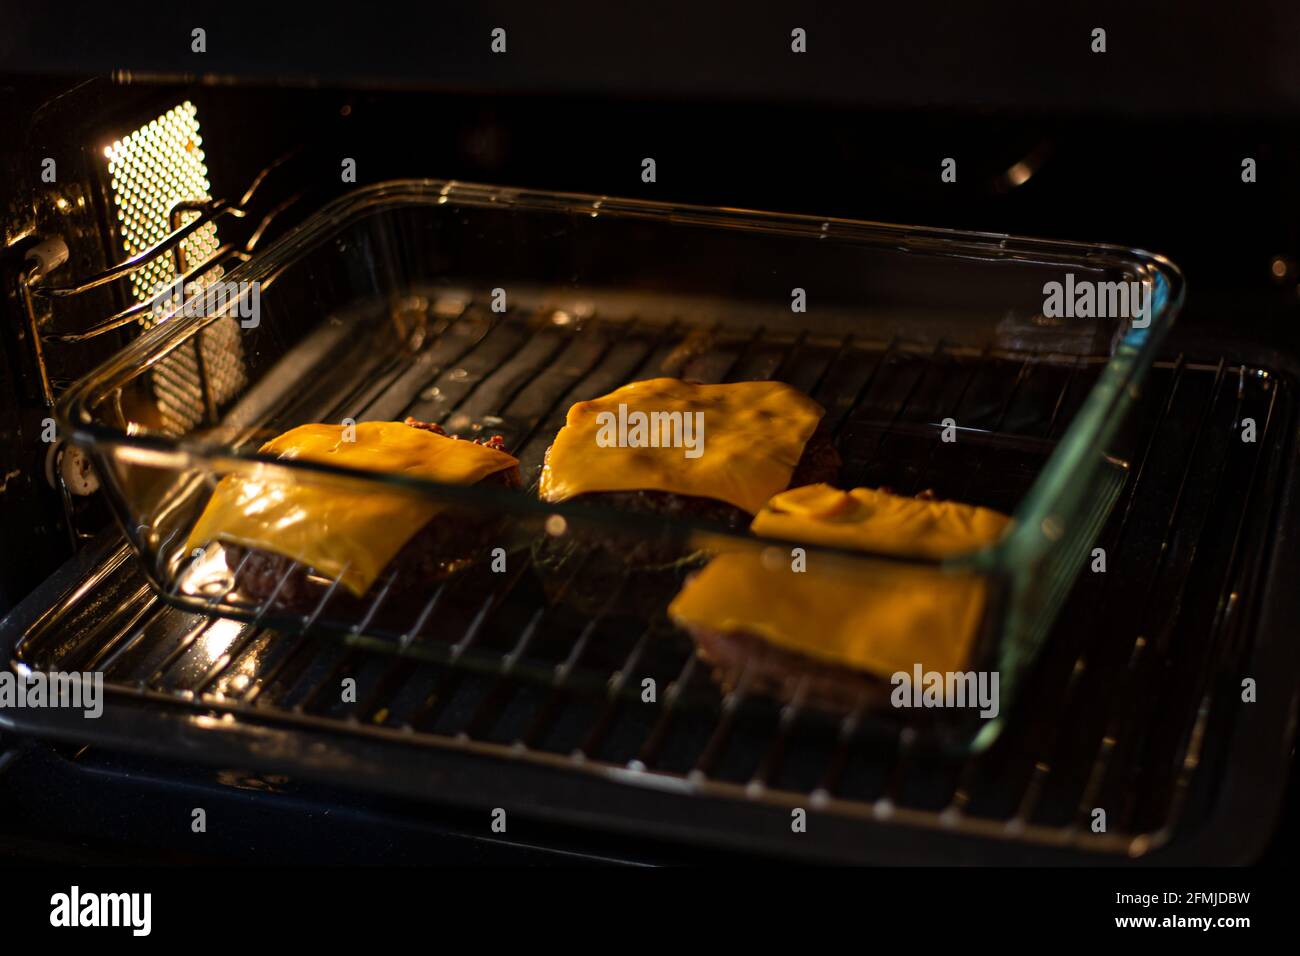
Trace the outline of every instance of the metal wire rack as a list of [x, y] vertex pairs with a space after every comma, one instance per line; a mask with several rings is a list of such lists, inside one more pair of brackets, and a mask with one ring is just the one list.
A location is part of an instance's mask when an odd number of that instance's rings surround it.
[[[792, 852], [819, 845], [832, 857], [865, 853], [860, 825], [1138, 857], [1164, 846], [1213, 802], [1216, 784], [1200, 768], [1221, 758], [1232, 720], [1230, 680], [1250, 652], [1250, 624], [1266, 562], [1281, 443], [1293, 403], [1286, 380], [1261, 368], [1177, 358], [1157, 364], [1146, 386], [1150, 398], [1132, 424], [1141, 437], [1122, 495], [1098, 542], [1110, 557], [1107, 570], [1082, 575], [1002, 740], [983, 755], [956, 760], [922, 749], [907, 730], [884, 729], [860, 713], [840, 719], [793, 704], [781, 708], [742, 686], [721, 696], [685, 638], [656, 613], [633, 612], [618, 588], [595, 609], [577, 610], [544, 589], [526, 562], [506, 576], [465, 574], [441, 585], [414, 617], [386, 630], [374, 608], [354, 629], [361, 641], [331, 640], [313, 626], [277, 630], [266, 607], [250, 607], [247, 620], [194, 615], [161, 602], [124, 549], [118, 550], [24, 633], [14, 656], [18, 669], [102, 670], [113, 698], [183, 717], [200, 752], [205, 729], [270, 727], [337, 746], [330, 759], [291, 758], [303, 771], [358, 783], [363, 778], [342, 754], [370, 744], [391, 745], [397, 762], [363, 784], [420, 792], [419, 754], [488, 757], [502, 769], [500, 799], [507, 799], [528, 766], [718, 805], [719, 812], [663, 810], [675, 831], [713, 842], [770, 841]], [[569, 404], [654, 373], [709, 381], [780, 377], [821, 401], [845, 461], [844, 482], [918, 491], [1009, 509], [1026, 489], [1105, 359], [847, 340], [729, 333], [721, 325], [703, 339], [671, 322], [588, 319], [570, 325], [417, 298], [437, 321], [419, 364], [374, 354], [299, 400], [330, 399], [310, 416], [320, 420], [420, 417], [459, 431], [481, 424], [503, 435], [532, 477]], [[829, 845], [793, 840], [783, 827], [737, 812], [741, 806], [783, 812], [800, 806], [848, 826]], [[644, 828], [645, 815], [603, 804], [596, 788], [561, 785], [553, 810]], [[940, 443], [937, 422], [950, 415], [963, 425], [961, 441]], [[629, 692], [648, 676], [663, 689], [654, 705]], [[1245, 417], [1257, 421], [1258, 440], [1244, 444], [1238, 427]], [[559, 592], [582, 586], [582, 563], [571, 568]], [[1108, 810], [1105, 833], [1090, 826], [1097, 807]], [[338, 693], [345, 677], [356, 681], [355, 703]], [[446, 799], [477, 799], [453, 786]], [[386, 653], [419, 646], [426, 655]], [[662, 607], [672, 588], [649, 598]]]
[[[444, 425], [453, 433], [481, 430], [501, 435], [519, 457], [525, 477], [535, 482], [545, 450], [571, 404], [640, 377], [668, 374], [706, 381], [778, 378], [815, 397], [828, 410], [824, 421], [846, 460], [841, 481], [853, 485], [887, 486], [906, 495], [925, 490], [1011, 512], [1028, 489], [1105, 360], [1030, 354], [990, 346], [984, 350], [912, 345], [900, 340], [875, 342], [784, 332], [729, 332], [720, 324], [707, 331], [646, 319], [573, 323], [572, 317], [494, 312], [438, 298], [421, 301], [438, 317], [420, 353], [375, 351], [358, 362], [325, 364], [324, 378], [268, 413], [274, 421], [398, 419], [407, 414]], [[388, 586], [380, 586], [369, 606], [361, 609], [335, 588], [325, 589], [311, 612], [287, 616], [274, 600], [296, 565], [289, 566], [268, 600], [258, 599], [240, 588], [241, 563], [216, 581], [200, 573], [179, 575], [174, 588], [256, 622], [270, 621], [299, 627], [326, 626], [436, 659], [461, 658], [475, 641], [443, 641], [449, 605], [475, 608], [470, 621], [500, 597], [498, 579], [470, 573], [434, 591], [421, 611], [402, 612], [386, 606]], [[943, 419], [953, 414], [960, 423], [958, 442], [940, 441]], [[511, 585], [526, 578], [527, 551], [521, 569], [509, 578]], [[210, 573], [212, 562], [200, 562], [192, 570]], [[576, 578], [581, 568], [560, 561]]]

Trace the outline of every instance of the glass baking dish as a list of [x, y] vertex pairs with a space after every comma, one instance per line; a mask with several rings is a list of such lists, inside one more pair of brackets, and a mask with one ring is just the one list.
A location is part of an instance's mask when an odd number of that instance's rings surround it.
[[[845, 464], [842, 486], [881, 486], [995, 507], [1013, 516], [1010, 533], [979, 552], [935, 562], [807, 546], [807, 574], [857, 574], [864, 582], [925, 573], [937, 589], [978, 580], [984, 599], [968, 669], [1000, 675], [998, 715], [982, 718], [971, 709], [869, 707], [872, 720], [903, 724], [946, 748], [983, 748], [996, 737], [1076, 576], [1142, 452], [1132, 420], [1145, 374], [1183, 299], [1182, 275], [1168, 260], [1136, 249], [419, 179], [365, 187], [329, 204], [273, 246], [223, 277], [233, 294], [198, 310], [182, 305], [62, 396], [57, 411], [62, 433], [88, 452], [127, 536], [158, 593], [175, 606], [282, 627], [310, 627], [339, 639], [463, 666], [583, 685], [582, 659], [601, 630], [636, 636], [616, 680], [593, 677], [592, 692], [638, 695], [664, 648], [689, 656], [690, 639], [665, 618], [666, 604], [709, 553], [756, 548], [782, 555], [792, 546], [698, 522], [658, 519], [580, 503], [548, 504], [535, 497], [542, 455], [570, 405], [634, 380], [666, 376], [713, 381], [782, 378], [821, 401]], [[321, 485], [326, 494], [407, 496], [474, 522], [491, 539], [412, 600], [377, 589], [358, 599], [316, 575], [307, 603], [287, 604], [273, 588], [248, 586], [218, 540], [194, 548], [188, 538], [220, 479]], [[421, 479], [260, 455], [262, 442], [301, 423], [403, 419], [436, 420], [454, 435], [501, 434], [521, 462], [523, 489], [448, 486]], [[1061, 317], [1048, 299], [1054, 290], [1110, 289], [1129, 282], [1150, 306], [1140, 317]], [[593, 555], [636, 551], [648, 542], [680, 559], [651, 569], [627, 569]], [[721, 692], [669, 664], [659, 678], [678, 686], [677, 707]]]

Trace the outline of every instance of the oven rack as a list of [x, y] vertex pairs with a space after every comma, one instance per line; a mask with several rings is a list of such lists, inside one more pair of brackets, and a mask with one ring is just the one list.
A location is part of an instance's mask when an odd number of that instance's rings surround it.
[[[547, 641], [552, 621], [531, 604], [527, 568], [468, 614], [475, 629], [440, 642], [461, 651], [439, 660], [377, 652], [373, 644], [331, 640], [320, 632], [190, 614], [160, 602], [125, 549], [112, 548], [58, 599], [5, 625], [17, 669], [103, 669], [112, 702], [103, 721], [91, 728], [58, 714], [33, 715], [42, 732], [216, 760], [239, 759], [349, 784], [722, 844], [815, 858], [866, 859], [890, 845], [927, 846], [936, 859], [961, 859], [972, 841], [991, 842], [1008, 854], [1095, 851], [1095, 856], [1165, 859], [1227, 799], [1234, 765], [1286, 753], [1282, 721], [1251, 729], [1254, 745], [1240, 744], [1241, 727], [1263, 718], [1232, 706], [1235, 680], [1261, 652], [1278, 653], [1276, 634], [1252, 644], [1293, 415], [1289, 379], [1255, 365], [1176, 358], [1156, 364], [1142, 448], [1101, 539], [1113, 561], [1105, 575], [1082, 575], [1003, 738], [986, 754], [957, 760], [922, 751], [907, 730], [887, 730], [858, 717], [840, 721], [745, 694], [719, 695], [683, 637], [656, 623], [628, 631], [617, 602]], [[846, 478], [918, 491], [933, 476], [962, 475], [975, 499], [1013, 492], [1018, 475], [1002, 471], [1007, 455], [965, 471], [924, 466], [936, 452], [926, 382], [966, 376], [961, 401], [984, 404], [991, 443], [1012, 423], [1034, 423], [1047, 447], [1058, 419], [1097, 363], [999, 351], [919, 349], [897, 342], [856, 343], [871, 360], [844, 403], [826, 405], [842, 430], [860, 427], [867, 455], [851, 462]], [[493, 419], [517, 448], [526, 474], [536, 472], [548, 429], [573, 395], [598, 393], [682, 351], [673, 326], [646, 327], [641, 354], [611, 374], [609, 360], [632, 333], [592, 344], [601, 317], [589, 318], [580, 337], [520, 336], [527, 315], [494, 316], [472, 304], [442, 331], [474, 324], [477, 333], [412, 396], [376, 388], [360, 407], [337, 406], [331, 415], [398, 417], [388, 406], [443, 422]], [[757, 334], [692, 350], [681, 373], [709, 380], [790, 372], [794, 353], [818, 347], [806, 337], [774, 343]], [[623, 693], [629, 680], [652, 669], [665, 676], [659, 707], [647, 711]], [[549, 401], [520, 416], [510, 403], [534, 377], [560, 370]], [[1242, 417], [1257, 418], [1261, 437], [1241, 455], [1233, 444]], [[816, 822], [802, 840], [788, 833], [791, 807], [805, 807]], [[358, 680], [357, 705], [341, 705], [334, 691], [347, 675]], [[1094, 807], [1110, 808], [1107, 833], [1093, 833], [1088, 822]], [[438, 388], [439, 409], [419, 407], [431, 385]], [[525, 658], [546, 649], [545, 668], [528, 668]], [[808, 371], [814, 393], [825, 368]], [[842, 341], [823, 356], [832, 365]]]
[[[225, 250], [235, 250], [245, 262], [275, 219], [303, 196], [296, 192], [269, 210], [242, 246], [225, 245], [203, 262], [189, 266], [183, 251], [183, 242], [206, 225], [227, 216], [242, 219], [249, 215], [255, 199], [270, 176], [300, 155], [301, 150], [293, 150], [278, 157], [258, 172], [236, 203], [222, 198], [194, 197], [177, 201], [168, 209], [167, 216], [170, 231], [151, 246], [91, 276], [64, 285], [40, 284], [49, 277], [49, 270], [32, 270], [27, 277], [36, 295], [54, 299], [78, 297], [95, 289], [126, 278], [159, 257], [170, 253], [174, 257], [176, 275], [195, 280], [215, 266]], [[47, 341], [78, 342], [97, 337], [131, 322], [148, 311], [148, 304], [133, 306], [88, 329], [73, 333], [49, 333], [44, 336]]]
[[[369, 420], [414, 417], [443, 425], [452, 434], [484, 431], [500, 435], [519, 458], [526, 496], [534, 496], [545, 450], [572, 403], [645, 376], [668, 375], [699, 381], [782, 380], [815, 397], [828, 411], [823, 421], [843, 455], [842, 484], [887, 486], [904, 495], [929, 490], [954, 500], [971, 501], [1010, 513], [1029, 488], [1068, 421], [1106, 363], [1106, 356], [1035, 355], [991, 344], [983, 348], [919, 345], [896, 337], [886, 342], [769, 331], [736, 332], [716, 321], [706, 332], [674, 321], [585, 319], [579, 326], [557, 324], [527, 308], [499, 315], [462, 295], [413, 296], [395, 307], [409, 315], [413, 302], [439, 318], [417, 359], [405, 351], [376, 351], [338, 371], [338, 379], [317, 384], [315, 392], [344, 397], [324, 404], [293, 404], [273, 410], [276, 420]], [[392, 577], [381, 582], [372, 601], [359, 609], [334, 587], [328, 588], [310, 611], [296, 614], [274, 604], [284, 584], [300, 566], [292, 562], [262, 602], [241, 590], [242, 562], [217, 591], [203, 575], [176, 574], [165, 598], [184, 597], [252, 623], [299, 629], [325, 628], [348, 634], [352, 641], [438, 661], [460, 660], [472, 667], [478, 657], [473, 646], [486, 612], [532, 571], [528, 534], [515, 544], [504, 589], [496, 576], [466, 572], [440, 583], [423, 606], [403, 616], [383, 613]], [[981, 392], [980, 369], [994, 369], [1014, 385], [1006, 395], [972, 394], [959, 427], [960, 465], [941, 440], [943, 409], [959, 409], [974, 385]], [[1032, 390], [1052, 389], [1038, 413], [1008, 420], [1016, 392], [1033, 370]], [[438, 638], [448, 602], [469, 605], [465, 637], [453, 642]], [[566, 593], [588, 568], [560, 559], [565, 577], [554, 585]], [[686, 569], [668, 581], [658, 604], [667, 605]], [[986, 477], [982, 469], [997, 455], [1004, 458]], [[207, 560], [190, 566], [193, 572], [211, 567]], [[644, 520], [646, 533], [657, 530], [653, 520]], [[496, 667], [494, 654], [482, 666]]]

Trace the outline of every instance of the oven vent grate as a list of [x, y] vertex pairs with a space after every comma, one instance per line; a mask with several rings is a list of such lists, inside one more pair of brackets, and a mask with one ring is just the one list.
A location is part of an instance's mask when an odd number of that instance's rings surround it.
[[[104, 149], [116, 208], [120, 241], [128, 258], [153, 247], [174, 229], [200, 216], [198, 211], [181, 213], [178, 222], [172, 223], [171, 214], [175, 204], [209, 199], [210, 186], [196, 107], [187, 100]], [[240, 332], [234, 319], [222, 318], [213, 323], [200, 339], [177, 350], [154, 370], [152, 377], [164, 429], [171, 434], [184, 434], [199, 424], [209, 407], [217, 408], [236, 395], [245, 382]], [[179, 274], [175, 257], [159, 254], [131, 273], [132, 294], [138, 303], [152, 302]], [[196, 267], [211, 258], [219, 249], [216, 222], [206, 223], [178, 245], [180, 261]], [[218, 267], [197, 280], [204, 286], [220, 278], [221, 271]], [[150, 325], [157, 317], [150, 310], [141, 317], [142, 324]]]

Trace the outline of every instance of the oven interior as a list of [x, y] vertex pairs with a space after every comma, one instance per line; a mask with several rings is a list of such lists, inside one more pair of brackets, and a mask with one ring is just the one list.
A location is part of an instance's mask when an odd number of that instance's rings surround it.
[[[641, 617], [617, 590], [592, 614], [557, 608], [525, 568], [504, 587], [468, 578], [445, 590], [439, 610], [473, 654], [423, 661], [298, 630], [187, 613], [158, 600], [96, 493], [82, 494], [66, 446], [13, 442], [4, 469], [17, 474], [4, 504], [7, 604], [0, 642], [17, 668], [104, 671], [111, 703], [94, 727], [50, 713], [3, 728], [4, 735], [71, 741], [93, 753], [148, 753], [322, 786], [471, 810], [508, 805], [527, 818], [679, 844], [824, 860], [1240, 861], [1260, 854], [1283, 796], [1293, 732], [1296, 655], [1285, 630], [1296, 609], [1285, 582], [1296, 566], [1290, 488], [1294, 483], [1294, 356], [1270, 326], [1233, 317], [1294, 315], [1293, 225], [1248, 242], [1193, 244], [1174, 257], [1207, 290], [1152, 371], [1136, 428], [1138, 454], [1098, 543], [1113, 557], [1105, 574], [1081, 574], [1002, 737], [989, 752], [961, 758], [931, 750], [898, 728], [855, 717], [839, 720], [740, 693], [720, 698], [687, 644]], [[408, 93], [169, 86], [97, 80], [66, 91], [50, 80], [10, 89], [7, 108], [42, 97], [21, 149], [4, 154], [18, 183], [49, 157], [60, 171], [56, 184], [14, 190], [6, 206], [9, 428], [38, 436], [56, 396], [149, 324], [138, 279], [129, 275], [60, 297], [24, 296], [33, 247], [58, 235], [70, 249], [59, 282], [96, 276], [201, 215], [197, 209], [166, 218], [178, 190], [198, 188], [234, 204], [157, 258], [160, 278], [241, 261], [348, 187], [339, 170], [350, 159], [365, 181], [434, 175], [636, 195], [638, 178], [613, 176], [644, 126], [684, 125], [668, 144], [717, 143], [704, 110], [585, 102], [539, 111], [525, 98], [434, 97]], [[1095, 363], [1056, 368], [1012, 352], [904, 348], [896, 344], [719, 335], [701, 342], [667, 323], [631, 333], [623, 322], [539, 330], [522, 315], [498, 319], [472, 296], [457, 308], [429, 294], [410, 305], [455, 330], [426, 382], [370, 370], [370, 387], [337, 389], [323, 418], [408, 412], [436, 393], [439, 419], [495, 417], [518, 427], [524, 461], [537, 459], [571, 399], [658, 370], [716, 382], [779, 375], [805, 386], [869, 439], [850, 464], [854, 481], [912, 490], [953, 484], [956, 497], [1012, 495], [1034, 472], [1012, 464], [1031, 438], [1047, 449], [1095, 374]], [[1083, 145], [1041, 123], [1012, 124], [956, 201], [917, 181], [903, 199], [876, 185], [923, 146], [925, 125], [903, 116], [878, 117], [880, 129], [906, 144], [903, 157], [867, 158], [852, 143], [850, 119], [830, 113], [829, 177], [798, 148], [763, 139], [764, 165], [739, 177], [707, 168], [672, 198], [889, 219], [892, 210], [930, 213], [937, 224], [978, 227], [991, 214], [1010, 231], [1042, 232], [1041, 202], [998, 179], [1020, 156], [1055, 156], [1042, 175], [1096, 161]], [[1073, 225], [1096, 237], [1148, 245], [1196, 216], [1171, 188], [1132, 215], [1081, 211]], [[160, 416], [182, 416], [240, 373], [227, 342], [177, 368], [158, 391]], [[991, 443], [954, 466], [923, 427], [953, 404], [1008, 444]], [[625, 683], [651, 673], [668, 692], [654, 711], [628, 703]], [[1278, 674], [1278, 692], [1239, 707], [1243, 678]], [[1254, 269], [1273, 274], [1258, 300], [1230, 294]], [[957, 138], [983, 141], [989, 130], [969, 116], [951, 124]], [[356, 704], [342, 704], [333, 690], [347, 677], [357, 682]], [[804, 808], [817, 824], [792, 834], [790, 811]], [[1106, 832], [1090, 827], [1095, 807], [1108, 808]], [[1240, 441], [1243, 420], [1259, 423], [1255, 442]], [[123, 165], [140, 142], [144, 165]], [[1270, 148], [1296, 148], [1283, 134]]]

